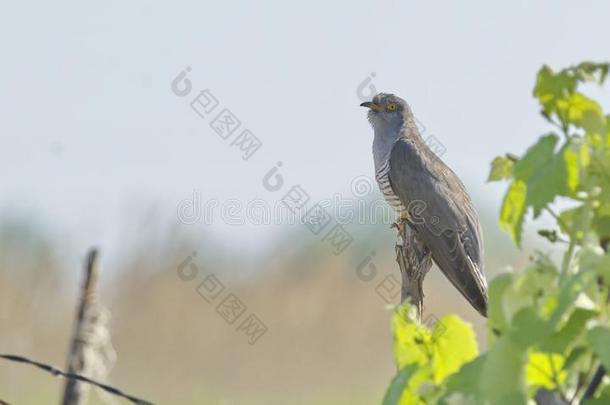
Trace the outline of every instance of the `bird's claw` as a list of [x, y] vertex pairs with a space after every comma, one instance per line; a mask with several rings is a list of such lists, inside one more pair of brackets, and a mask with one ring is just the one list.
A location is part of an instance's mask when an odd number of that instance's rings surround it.
[[408, 226], [409, 218], [407, 214], [401, 214], [399, 218], [389, 227], [392, 229], [397, 229], [397, 230], [399, 234], [403, 234], [404, 231], [406, 226]]

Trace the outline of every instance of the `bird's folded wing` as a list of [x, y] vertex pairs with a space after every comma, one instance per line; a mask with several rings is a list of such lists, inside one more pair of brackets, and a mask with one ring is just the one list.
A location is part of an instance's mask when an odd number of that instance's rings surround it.
[[487, 308], [487, 284], [482, 271], [482, 244], [479, 224], [476, 212], [462, 184], [455, 174], [423, 144], [406, 138], [400, 138], [393, 146], [389, 161], [390, 169], [389, 178], [393, 190], [409, 212], [409, 221], [416, 231], [419, 238], [430, 250], [435, 263], [462, 294], [484, 316]]

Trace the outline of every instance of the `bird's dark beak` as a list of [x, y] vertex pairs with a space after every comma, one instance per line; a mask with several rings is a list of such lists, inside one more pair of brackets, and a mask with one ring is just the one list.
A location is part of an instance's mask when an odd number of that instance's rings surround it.
[[364, 102], [359, 105], [362, 107], [366, 107], [376, 112], [378, 112], [381, 110], [381, 106], [372, 102]]

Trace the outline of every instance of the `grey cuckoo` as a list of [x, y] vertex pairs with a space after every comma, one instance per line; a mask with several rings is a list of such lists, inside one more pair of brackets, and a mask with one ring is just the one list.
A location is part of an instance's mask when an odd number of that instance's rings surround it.
[[422, 139], [409, 106], [404, 100], [392, 94], [379, 93], [370, 101], [360, 105], [369, 108], [368, 118], [374, 130], [373, 152], [376, 180], [386, 200], [415, 233], [416, 237], [429, 251], [435, 263], [452, 283], [480, 314], [485, 316], [487, 309], [487, 283], [482, 270], [483, 249], [478, 215], [463, 184], [453, 171], [441, 161]]

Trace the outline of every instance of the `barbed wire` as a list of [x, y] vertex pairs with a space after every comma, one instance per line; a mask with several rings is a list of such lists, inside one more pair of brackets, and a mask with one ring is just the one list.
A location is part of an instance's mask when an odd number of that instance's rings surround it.
[[87, 383], [103, 389], [103, 390], [112, 394], [126, 399], [138, 405], [153, 405], [152, 403], [127, 394], [116, 388], [90, 379], [81, 375], [65, 372], [53, 366], [32, 360], [22, 356], [6, 354], [0, 354], [0, 357], [10, 361], [25, 363], [35, 366], [55, 376], [60, 376], [65, 378], [72, 379]]

